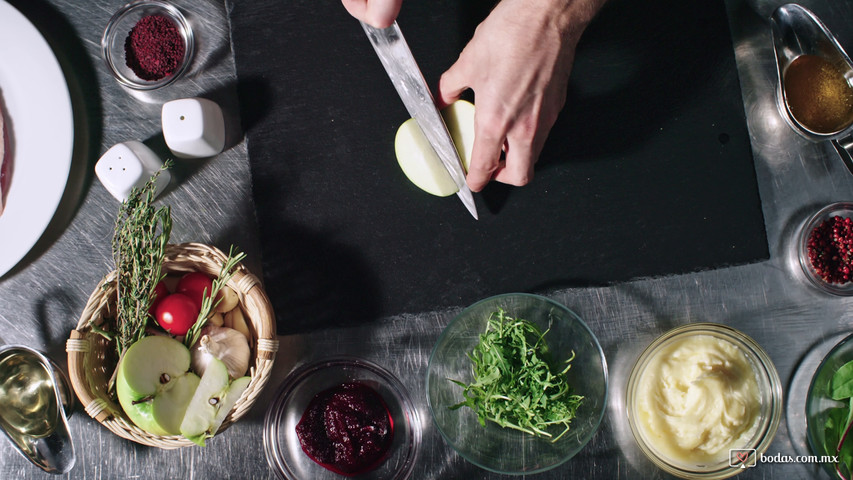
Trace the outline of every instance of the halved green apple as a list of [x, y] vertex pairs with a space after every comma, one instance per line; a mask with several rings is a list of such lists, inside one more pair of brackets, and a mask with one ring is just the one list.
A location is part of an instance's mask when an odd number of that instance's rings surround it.
[[[405, 175], [418, 187], [431, 194], [444, 197], [455, 193], [459, 190], [442, 163], [424, 136], [415, 119], [411, 118], [399, 126], [395, 139], [395, 151], [398, 162]], [[474, 105], [464, 100], [457, 100], [441, 112], [467, 173], [474, 140]]]
[[124, 411], [133, 423], [142, 429], [155, 435], [180, 435], [180, 426], [187, 408], [200, 382], [199, 377], [190, 371], [190, 350], [180, 342], [168, 336], [149, 336], [141, 339], [128, 348], [117, 367], [116, 390], [119, 401]]
[[247, 376], [231, 381], [225, 364], [219, 359], [212, 357], [190, 402], [180, 426], [180, 431], [183, 436], [201, 446], [205, 446], [205, 439], [214, 435], [249, 384], [251, 378]]

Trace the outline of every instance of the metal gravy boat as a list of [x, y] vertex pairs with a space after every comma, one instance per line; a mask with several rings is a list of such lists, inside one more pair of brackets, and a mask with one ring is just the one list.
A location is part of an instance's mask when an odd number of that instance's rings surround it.
[[[791, 64], [800, 57], [805, 55], [817, 57], [820, 62], [825, 61], [843, 77], [842, 88], [849, 88], [853, 97], [853, 63], [833, 35], [815, 14], [800, 5], [789, 3], [780, 6], [773, 11], [770, 19], [778, 77], [777, 88], [777, 105], [782, 116], [793, 130], [805, 138], [814, 142], [830, 141], [849, 171], [853, 174], [853, 104], [849, 105], [850, 111], [849, 118], [830, 131], [812, 128], [792, 113], [791, 99], [786, 88], [786, 74]], [[838, 103], [832, 106], [841, 108]], [[815, 98], [815, 105], [820, 105]]]
[[15, 448], [35, 465], [48, 473], [57, 474], [67, 473], [74, 466], [76, 458], [67, 420], [74, 408], [74, 395], [67, 377], [59, 367], [41, 352], [22, 345], [0, 345], [0, 427]]

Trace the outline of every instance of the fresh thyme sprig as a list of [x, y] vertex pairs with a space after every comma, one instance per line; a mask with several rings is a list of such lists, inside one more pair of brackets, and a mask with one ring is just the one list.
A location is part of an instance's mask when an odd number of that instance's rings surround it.
[[172, 223], [169, 206], [154, 207], [153, 202], [156, 195], [156, 181], [162, 171], [171, 167], [171, 160], [165, 162], [164, 166], [150, 178], [142, 188], [134, 188], [128, 197], [122, 204], [117, 217], [112, 245], [113, 256], [117, 273], [117, 324], [116, 347], [119, 358], [128, 347], [145, 335], [145, 329], [149, 315], [149, 307], [153, 298], [155, 285], [164, 277], [161, 269], [171, 231]]
[[235, 252], [233, 244], [229, 251], [228, 258], [221, 268], [217, 278], [212, 281], [211, 291], [208, 296], [205, 288], [199, 315], [196, 321], [186, 334], [184, 341], [185, 345], [191, 348], [198, 340], [202, 329], [210, 316], [210, 314], [222, 299], [217, 299], [220, 290], [230, 279], [233, 276], [235, 267], [247, 256], [242, 252]]

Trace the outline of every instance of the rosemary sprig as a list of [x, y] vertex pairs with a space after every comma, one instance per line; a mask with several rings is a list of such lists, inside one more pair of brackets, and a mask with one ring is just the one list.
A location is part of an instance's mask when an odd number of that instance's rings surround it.
[[213, 280], [210, 295], [204, 292], [200, 311], [197, 320], [189, 330], [184, 338], [184, 342], [186, 346], [191, 348], [198, 340], [202, 329], [210, 316], [210, 314], [220, 301], [217, 297], [221, 289], [230, 279], [233, 276], [235, 267], [247, 256], [242, 252], [235, 252], [233, 244], [229, 251], [228, 258], [221, 268], [217, 278]]
[[116, 220], [114, 236], [112, 242], [112, 250], [117, 273], [117, 323], [116, 347], [119, 359], [128, 347], [145, 335], [145, 329], [149, 315], [148, 310], [154, 295], [154, 288], [164, 275], [161, 271], [166, 246], [169, 240], [172, 224], [169, 205], [156, 208], [152, 205], [155, 198], [156, 181], [162, 171], [171, 167], [172, 162], [167, 160], [161, 170], [155, 173], [141, 189], [134, 188], [127, 199], [123, 202]]

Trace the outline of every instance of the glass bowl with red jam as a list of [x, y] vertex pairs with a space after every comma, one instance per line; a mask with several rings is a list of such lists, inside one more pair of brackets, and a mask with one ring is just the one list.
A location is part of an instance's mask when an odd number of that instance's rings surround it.
[[194, 40], [192, 28], [183, 13], [176, 6], [166, 1], [156, 0], [130, 2], [116, 12], [106, 26], [101, 42], [102, 56], [109, 70], [120, 84], [135, 90], [154, 90], [175, 82], [186, 72], [192, 60], [194, 49]]
[[823, 292], [841, 296], [853, 295], [853, 202], [837, 202], [826, 206], [807, 218], [799, 231], [796, 244], [798, 260], [807, 282]]
[[347, 357], [334, 357], [299, 367], [288, 376], [266, 414], [264, 432], [265, 453], [269, 464], [279, 479], [338, 479], [342, 476], [376, 480], [408, 478], [412, 473], [421, 442], [421, 425], [419, 415], [404, 385], [389, 371], [378, 365], [362, 359]]

